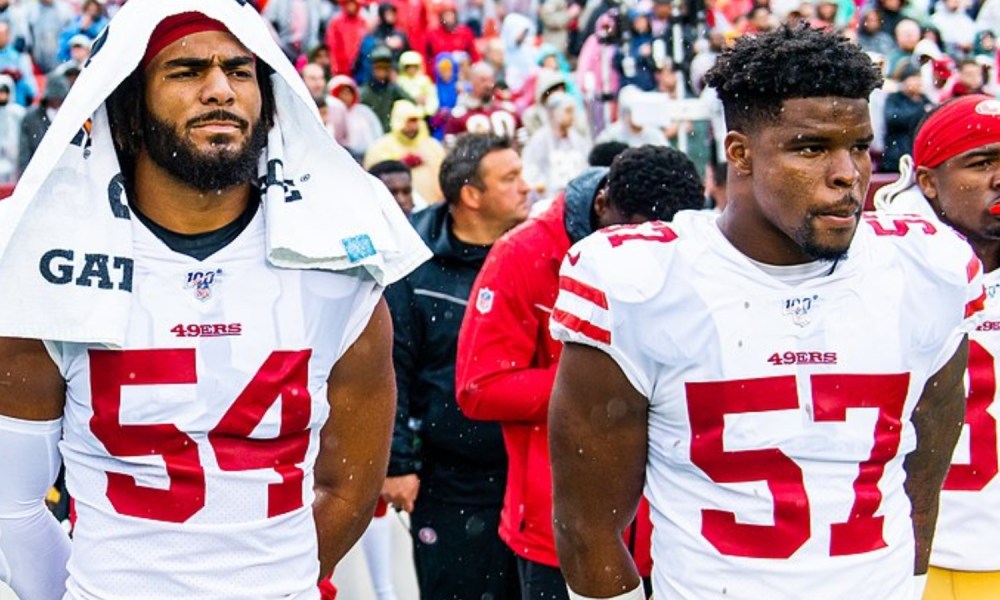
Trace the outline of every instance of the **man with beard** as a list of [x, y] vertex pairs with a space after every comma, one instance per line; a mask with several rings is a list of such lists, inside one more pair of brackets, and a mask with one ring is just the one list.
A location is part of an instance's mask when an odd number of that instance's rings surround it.
[[470, 91], [460, 97], [457, 105], [453, 108], [445, 126], [445, 136], [455, 136], [465, 133], [489, 133], [514, 139], [520, 128], [521, 124], [513, 105], [495, 99], [496, 75], [494, 68], [486, 62], [479, 62], [472, 65], [469, 72]]
[[[269, 249], [281, 207], [289, 203], [319, 219], [333, 200], [299, 177], [271, 184], [280, 151], [289, 176], [303, 153], [288, 138], [313, 135], [308, 151], [333, 168], [352, 201], [388, 207], [352, 213], [369, 227], [386, 227], [387, 239], [418, 259], [425, 253], [385, 194], [326, 137], [300, 80], [251, 7], [226, 0], [178, 1], [167, 7], [154, 0], [131, 0], [107, 29], [105, 56], [96, 56], [77, 85], [82, 94], [111, 94], [74, 143], [63, 120], [53, 124], [51, 148], [66, 143], [62, 161], [47, 176], [44, 154], [28, 168], [28, 183], [52, 180], [74, 165], [78, 190], [53, 198], [60, 189], [40, 184], [25, 210], [41, 219], [37, 203], [57, 202], [67, 210], [77, 209], [72, 192], [93, 201], [127, 240], [127, 249], [102, 239], [44, 242], [130, 253], [130, 259], [114, 257], [116, 273], [126, 264], [127, 277], [118, 285], [103, 283], [113, 257], [91, 254], [73, 286], [43, 288], [42, 303], [89, 286], [95, 315], [107, 314], [102, 333], [64, 332], [39, 339], [16, 335], [27, 318], [40, 329], [57, 317], [34, 311], [0, 317], [0, 343], [0, 459], [6, 464], [0, 494], [0, 577], [23, 599], [104, 597], [319, 598], [318, 583], [362, 534], [374, 509], [387, 463], [395, 395], [391, 357], [392, 329], [382, 290], [414, 263], [374, 249], [387, 275], [381, 278], [355, 262], [343, 269], [290, 262], [280, 269]], [[58, 467], [61, 454], [78, 513], [72, 545], [40, 502]], [[5, 267], [24, 253], [23, 219], [3, 246]], [[89, 181], [117, 156], [110, 195]], [[115, 48], [145, 49], [130, 75]], [[106, 311], [113, 294], [122, 294], [121, 312]], [[258, 163], [268, 156], [268, 174], [259, 181]], [[54, 283], [43, 257], [39, 278]], [[78, 143], [88, 149], [87, 159], [75, 157]], [[268, 135], [280, 126], [292, 136]], [[150, 36], [143, 47], [134, 36]]]
[[869, 95], [882, 79], [863, 50], [834, 32], [787, 28], [738, 40], [707, 75], [725, 105], [729, 200], [723, 213], [682, 212], [671, 222], [606, 229], [573, 246], [563, 264], [551, 324], [553, 336], [564, 343], [549, 412], [556, 546], [572, 598], [643, 599], [636, 569], [621, 537], [645, 489], [653, 522], [653, 587], [656, 598], [826, 598], [909, 600], [919, 597], [926, 578], [940, 490], [963, 419], [966, 336], [984, 302], [980, 263], [966, 243], [950, 230], [914, 217], [862, 216], [861, 207], [871, 177]]

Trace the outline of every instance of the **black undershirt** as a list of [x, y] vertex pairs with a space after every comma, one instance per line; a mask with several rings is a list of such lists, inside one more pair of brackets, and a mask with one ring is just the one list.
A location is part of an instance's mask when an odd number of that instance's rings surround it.
[[182, 234], [171, 231], [159, 225], [133, 207], [132, 212], [151, 232], [173, 251], [203, 261], [232, 242], [246, 229], [257, 213], [260, 203], [256, 201], [250, 201], [242, 214], [232, 222], [218, 229], [208, 232], [193, 234]]

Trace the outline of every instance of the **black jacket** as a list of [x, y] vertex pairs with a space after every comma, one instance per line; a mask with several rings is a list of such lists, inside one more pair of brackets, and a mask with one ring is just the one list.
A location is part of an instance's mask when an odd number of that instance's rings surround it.
[[442, 203], [414, 214], [411, 222], [433, 253], [433, 258], [386, 291], [395, 331], [393, 352], [398, 394], [396, 417], [389, 471], [390, 476], [419, 473], [421, 480], [420, 498], [450, 503], [501, 506], [506, 478], [506, 454], [499, 423], [471, 421], [462, 414], [455, 400], [455, 365], [458, 335], [472, 285], [489, 251], [489, 246], [474, 246], [462, 243], [452, 233], [448, 204]]
[[916, 100], [901, 92], [896, 92], [886, 96], [885, 111], [886, 130], [883, 156], [879, 168], [879, 172], [898, 172], [900, 158], [905, 154], [911, 154], [917, 127], [924, 116], [932, 106], [931, 101], [924, 96]]

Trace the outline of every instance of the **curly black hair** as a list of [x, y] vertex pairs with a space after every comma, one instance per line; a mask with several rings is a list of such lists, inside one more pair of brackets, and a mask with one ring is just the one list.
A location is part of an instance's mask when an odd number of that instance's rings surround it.
[[480, 189], [483, 183], [480, 171], [480, 164], [484, 157], [491, 152], [505, 150], [513, 148], [510, 138], [486, 134], [467, 133], [458, 137], [455, 146], [446, 156], [441, 165], [438, 176], [440, 186], [447, 202], [453, 204], [459, 201], [462, 188], [467, 184]]
[[618, 155], [611, 164], [607, 185], [609, 202], [625, 215], [642, 215], [648, 218], [669, 221], [677, 211], [704, 207], [705, 199], [703, 182], [693, 162], [683, 153], [671, 147], [646, 145], [626, 150]]
[[715, 88], [724, 106], [727, 128], [750, 133], [762, 125], [775, 122], [780, 114], [783, 102], [790, 99], [825, 97], [866, 99], [883, 81], [877, 68], [861, 47], [839, 34], [808, 27], [792, 28], [787, 25], [774, 31], [756, 36], [744, 36], [738, 39], [734, 47], [724, 52], [706, 76], [705, 83]]

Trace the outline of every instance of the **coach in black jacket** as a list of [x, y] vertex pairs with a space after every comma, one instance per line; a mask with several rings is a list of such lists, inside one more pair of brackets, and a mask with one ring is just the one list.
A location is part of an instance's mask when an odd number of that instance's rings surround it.
[[515, 557], [496, 534], [506, 481], [506, 455], [499, 424], [472, 421], [462, 415], [454, 398], [455, 362], [458, 334], [472, 285], [494, 241], [529, 215], [528, 188], [521, 176], [521, 160], [507, 139], [484, 135], [465, 135], [442, 163], [439, 179], [447, 202], [414, 214], [413, 224], [435, 256], [386, 292], [395, 330], [394, 359], [398, 391], [397, 411], [391, 459], [382, 497], [399, 509], [410, 511], [416, 569], [422, 599], [491, 597], [495, 600], [519, 598]]

